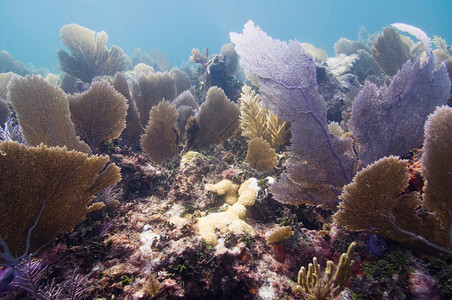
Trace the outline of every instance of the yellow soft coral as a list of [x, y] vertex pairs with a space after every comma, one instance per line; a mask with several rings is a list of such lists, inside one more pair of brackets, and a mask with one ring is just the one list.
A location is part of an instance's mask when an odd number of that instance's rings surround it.
[[216, 229], [220, 229], [220, 232], [229, 231], [235, 234], [240, 234], [245, 233], [254, 236], [254, 231], [251, 226], [244, 221], [239, 219], [239, 216], [235, 214], [232, 210], [229, 210], [225, 212], [216, 213], [212, 213], [204, 217], [198, 219], [198, 226], [200, 235], [201, 235], [206, 243], [213, 246], [219, 242], [217, 240]]
[[237, 192], [239, 188], [239, 185], [235, 184], [232, 182], [228, 180], [223, 180], [215, 184], [206, 184], [205, 188], [206, 190], [214, 192], [219, 195], [225, 195], [225, 200], [227, 204], [232, 205], [236, 202], [237, 202], [238, 197], [237, 196]]
[[207, 184], [205, 188], [209, 191], [213, 191], [219, 195], [225, 195], [225, 200], [228, 205], [227, 211], [216, 213], [211, 213], [204, 217], [198, 219], [198, 225], [199, 233], [206, 243], [213, 246], [218, 243], [216, 232], [217, 228], [221, 232], [230, 232], [234, 234], [247, 234], [253, 236], [255, 233], [252, 227], [244, 221], [246, 213], [246, 206], [250, 206], [253, 205], [256, 199], [259, 188], [257, 184], [257, 179], [251, 178], [242, 183], [240, 187], [228, 180], [224, 180], [214, 185], [212, 184]]
[[229, 211], [233, 213], [238, 216], [241, 220], [245, 219], [246, 211], [246, 207], [243, 205], [239, 203], [234, 203], [233, 205], [228, 207], [227, 211]]
[[258, 182], [256, 178], [251, 178], [243, 182], [238, 191], [239, 197], [237, 202], [245, 206], [246, 207], [254, 205], [255, 201], [257, 198], [258, 192], [260, 189], [258, 185]]

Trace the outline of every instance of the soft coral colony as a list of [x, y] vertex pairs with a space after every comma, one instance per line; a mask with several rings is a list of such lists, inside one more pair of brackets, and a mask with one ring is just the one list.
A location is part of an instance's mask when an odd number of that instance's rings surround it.
[[[142, 55], [139, 49], [131, 59], [118, 46], [105, 47], [109, 35], [73, 24], [63, 26], [59, 37], [72, 53], [57, 52], [62, 74], [20, 76], [12, 72], [0, 74], [0, 121], [5, 122], [0, 141], [0, 297], [12, 298], [129, 299], [207, 299], [217, 297], [232, 299], [332, 299], [336, 297], [359, 299], [387, 296], [393, 298], [452, 297], [452, 287], [446, 283], [451, 274], [452, 182], [452, 109], [447, 105], [451, 90], [452, 49], [440, 37], [434, 37], [435, 50], [429, 37], [417, 27], [399, 23], [386, 27], [380, 35], [358, 41], [340, 39], [335, 45], [336, 57], [328, 58], [324, 52], [307, 43], [276, 41], [249, 20], [242, 33], [230, 33], [231, 42], [214, 55], [194, 49], [189, 60], [195, 64], [173, 69], [160, 51]], [[413, 34], [418, 43], [398, 32]]]

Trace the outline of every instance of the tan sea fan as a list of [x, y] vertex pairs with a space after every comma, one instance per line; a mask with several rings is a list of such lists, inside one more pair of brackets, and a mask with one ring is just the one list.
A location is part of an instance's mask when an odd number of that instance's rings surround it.
[[[101, 208], [105, 205], [100, 202], [91, 204], [94, 196], [104, 189], [120, 181], [120, 169], [114, 164], [106, 165], [109, 160], [108, 156], [92, 156], [76, 151], [68, 151], [66, 147], [48, 147], [42, 144], [36, 147], [27, 147], [16, 142], [0, 142], [0, 236], [7, 245], [13, 257], [20, 257], [26, 250], [27, 233], [36, 221], [36, 226], [31, 233], [29, 255], [51, 242], [59, 234], [70, 233], [76, 225], [83, 221], [87, 213]], [[5, 252], [0, 245], [0, 253]]]
[[149, 121], [145, 129], [145, 133], [141, 137], [141, 146], [142, 148], [154, 163], [159, 164], [163, 163], [167, 159], [172, 157], [177, 154], [178, 150], [177, 144], [179, 136], [177, 129], [177, 123], [176, 123], [178, 114], [176, 108], [171, 105], [168, 101], [163, 101], [151, 109]]
[[115, 89], [127, 99], [128, 109], [127, 107], [126, 126], [122, 133], [122, 138], [130, 144], [138, 142], [142, 131], [142, 127], [140, 121], [138, 111], [134, 99], [132, 98], [127, 80], [123, 74], [118, 72], [113, 79], [112, 84]]
[[237, 131], [239, 124], [239, 117], [240, 111], [236, 104], [229, 100], [221, 88], [215, 87], [211, 87], [208, 91], [206, 101], [201, 105], [198, 117], [200, 125], [199, 138], [200, 136], [200, 144], [197, 146], [205, 146], [210, 144], [217, 145], [231, 138]]
[[140, 121], [143, 126], [148, 123], [150, 110], [164, 99], [168, 101], [171, 101], [176, 98], [177, 94], [175, 81], [171, 76], [169, 72], [159, 72], [155, 73], [143, 74], [137, 78], [133, 79], [131, 82], [131, 90], [133, 98], [135, 101], [138, 112], [140, 117]]
[[68, 47], [71, 52], [71, 56], [63, 50], [57, 51], [58, 58], [61, 69], [66, 73], [79, 79], [85, 82], [89, 82], [95, 77], [105, 75], [113, 76], [116, 72], [126, 70], [127, 66], [126, 56], [120, 47], [113, 46], [108, 50], [106, 46], [108, 39], [107, 33], [103, 31], [97, 32], [76, 24], [66, 24], [60, 30], [60, 37], [62, 42]]
[[68, 100], [65, 93], [58, 87], [53, 84], [47, 82], [40, 76], [27, 76], [23, 78], [14, 78], [9, 86], [8, 100], [12, 103], [14, 109], [26, 141], [28, 145], [38, 146], [42, 143], [48, 146], [65, 146], [70, 150], [74, 149], [86, 153], [90, 153], [90, 149], [87, 144], [79, 140], [76, 134], [74, 125], [71, 120]]
[[264, 140], [260, 137], [251, 140], [248, 144], [248, 152], [246, 158], [248, 164], [251, 168], [255, 169], [260, 172], [271, 172], [275, 168], [278, 161], [277, 156], [275, 150], [270, 147], [269, 143]]
[[124, 96], [119, 93], [105, 80], [93, 82], [89, 90], [81, 94], [77, 94], [74, 96], [69, 96], [69, 106], [71, 113], [71, 118], [75, 126], [77, 134], [94, 150], [102, 143], [112, 139], [118, 138], [126, 125], [127, 101]]
[[[440, 107], [428, 118], [425, 127], [424, 153], [422, 159], [422, 167], [426, 182], [423, 195], [423, 202], [420, 201], [419, 193], [414, 192], [403, 194], [410, 180], [406, 162], [393, 156], [383, 158], [368, 166], [356, 174], [352, 182], [344, 187], [339, 208], [334, 217], [336, 222], [350, 230], [375, 233], [399, 242], [423, 249], [427, 247], [451, 254], [452, 246], [449, 235], [451, 225], [450, 210], [450, 188], [452, 184], [450, 173], [452, 169], [451, 161], [452, 145], [451, 131], [452, 117], [452, 107]], [[419, 209], [421, 205], [429, 210]]]

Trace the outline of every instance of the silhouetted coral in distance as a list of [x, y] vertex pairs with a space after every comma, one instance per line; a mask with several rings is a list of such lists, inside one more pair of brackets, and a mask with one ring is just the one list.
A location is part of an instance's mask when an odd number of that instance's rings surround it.
[[71, 56], [63, 50], [57, 52], [60, 67], [62, 71], [79, 79], [85, 82], [90, 82], [95, 77], [105, 75], [114, 76], [116, 72], [120, 72], [127, 69], [127, 65], [126, 56], [120, 47], [112, 46], [108, 51], [106, 45], [108, 40], [108, 36], [106, 32], [102, 31], [97, 33], [89, 29], [76, 24], [69, 24], [63, 26], [60, 30], [60, 37], [62, 41], [71, 51]]

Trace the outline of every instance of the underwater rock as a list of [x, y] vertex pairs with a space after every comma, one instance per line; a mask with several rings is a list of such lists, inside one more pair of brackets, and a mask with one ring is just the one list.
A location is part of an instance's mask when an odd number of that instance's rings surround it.
[[236, 102], [240, 95], [240, 91], [243, 84], [229, 75], [230, 70], [223, 55], [212, 55], [206, 64], [207, 76], [206, 85], [210, 87], [217, 86], [222, 88], [227, 96], [235, 102]]
[[318, 88], [319, 92], [325, 100], [327, 107], [327, 117], [328, 121], [334, 121], [339, 123], [342, 121], [344, 112], [350, 109], [353, 100], [361, 88], [361, 85], [358, 80], [357, 76], [353, 74], [353, 67], [356, 62], [357, 56], [355, 56], [351, 59], [346, 59], [349, 57], [342, 57], [335, 60], [328, 58], [327, 65], [329, 61], [334, 70], [335, 67], [337, 72], [339, 69], [341, 75], [336, 75], [327, 68], [323, 66], [317, 66], [316, 69]]
[[357, 61], [353, 70], [353, 72], [358, 78], [358, 80], [362, 85], [366, 79], [370, 76], [377, 76], [381, 74], [382, 72], [378, 66], [368, 52], [360, 49], [359, 51], [358, 49], [358, 54], [359, 60]]
[[234, 48], [226, 44], [222, 54], [216, 54], [209, 57], [207, 47], [202, 55], [198, 49], [192, 49], [192, 55], [190, 58], [191, 61], [199, 65], [198, 72], [196, 90], [196, 95], [197, 99], [204, 99], [207, 92], [210, 88], [216, 86], [222, 88], [229, 99], [236, 102], [240, 96], [240, 91], [242, 87], [242, 82], [236, 80], [233, 76], [237, 71], [238, 58]]

